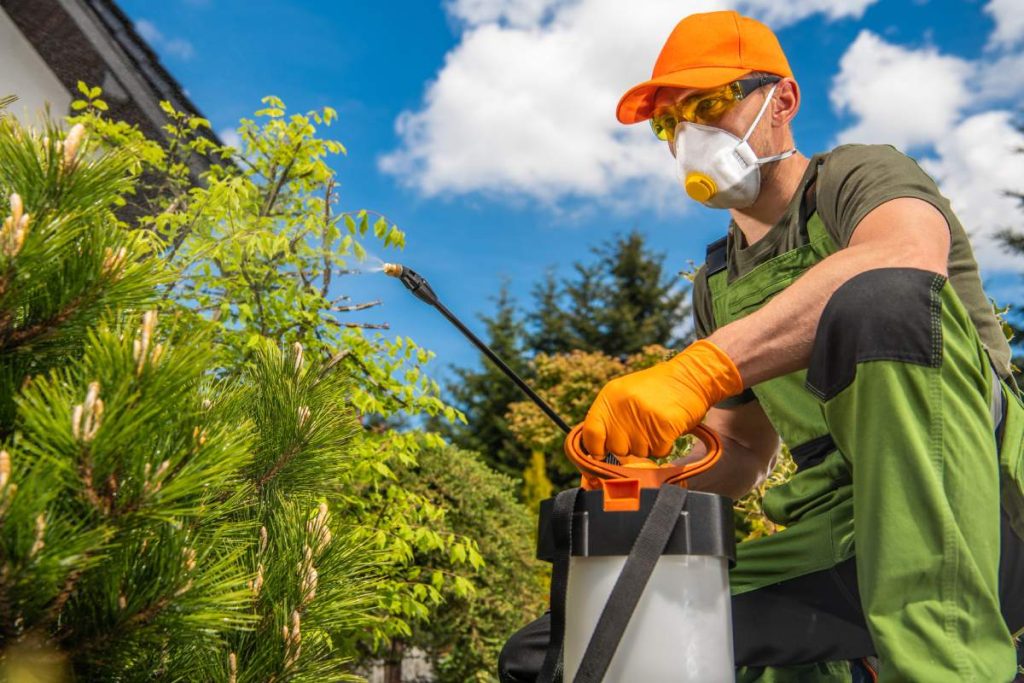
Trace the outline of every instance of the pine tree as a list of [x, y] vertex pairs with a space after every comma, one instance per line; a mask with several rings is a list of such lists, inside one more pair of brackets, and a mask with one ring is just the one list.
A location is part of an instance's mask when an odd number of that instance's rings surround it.
[[678, 333], [688, 318], [687, 291], [680, 278], [665, 275], [664, 256], [647, 249], [643, 235], [635, 231], [606, 242], [592, 250], [595, 260], [590, 263], [577, 262], [573, 266], [573, 275], [559, 282], [550, 274], [534, 291], [534, 309], [527, 317], [531, 328], [527, 343], [530, 351], [549, 354], [564, 353], [574, 350], [599, 351], [614, 357], [623, 357], [639, 352], [646, 346], [657, 344], [671, 347], [681, 342]]
[[568, 319], [562, 300], [562, 289], [553, 270], [548, 270], [543, 280], [532, 289], [533, 308], [526, 316], [531, 329], [526, 338], [526, 342], [531, 352], [552, 354], [564, 351], [569, 343]]
[[640, 352], [644, 347], [654, 344], [670, 347], [679, 344], [678, 330], [688, 318], [690, 310], [686, 303], [687, 293], [678, 276], [667, 277], [664, 271], [664, 255], [654, 253], [647, 248], [642, 234], [635, 231], [617, 239], [600, 250], [603, 271], [610, 275], [605, 286], [606, 298], [602, 312], [602, 326], [606, 335], [599, 348], [611, 356], [625, 356]]
[[244, 368], [227, 367], [208, 327], [195, 324], [186, 308], [159, 316], [154, 309], [168, 275], [142, 233], [129, 230], [115, 215], [137, 178], [137, 148], [90, 146], [86, 129], [77, 124], [66, 136], [52, 124], [40, 136], [7, 117], [0, 121], [0, 193], [11, 201], [0, 235], [0, 374], [4, 382], [0, 420], [0, 646], [4, 679], [43, 667], [56, 677], [83, 680], [353, 680], [348, 652], [334, 645], [354, 638], [370, 621], [375, 555], [337, 513], [350, 505], [339, 487], [353, 469], [347, 446], [359, 427], [347, 406], [348, 381], [340, 367], [305, 361], [297, 344], [288, 355], [261, 342]]

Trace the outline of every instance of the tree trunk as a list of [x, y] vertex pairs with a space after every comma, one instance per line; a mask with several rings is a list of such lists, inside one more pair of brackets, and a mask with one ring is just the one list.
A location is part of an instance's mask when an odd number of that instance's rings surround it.
[[402, 663], [404, 656], [405, 643], [399, 640], [394, 640], [384, 666], [384, 683], [402, 683]]

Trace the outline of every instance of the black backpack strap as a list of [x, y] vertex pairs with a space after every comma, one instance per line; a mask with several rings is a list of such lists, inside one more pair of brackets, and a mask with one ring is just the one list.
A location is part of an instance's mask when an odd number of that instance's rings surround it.
[[659, 490], [655, 503], [636, 540], [603, 610], [589, 642], [573, 683], [601, 683], [606, 673], [636, 606], [656, 565], [664, 550], [681, 514], [687, 498], [687, 489], [672, 485], [664, 485]]
[[727, 244], [728, 236], [724, 236], [708, 245], [706, 252], [706, 259], [705, 264], [707, 269], [706, 274], [708, 277], [724, 269], [727, 264]]
[[569, 565], [572, 547], [572, 523], [579, 487], [560, 492], [556, 497], [553, 506], [551, 521], [555, 552], [550, 589], [550, 640], [543, 664], [536, 679], [537, 683], [561, 683], [563, 676], [562, 654], [565, 630], [566, 599]]

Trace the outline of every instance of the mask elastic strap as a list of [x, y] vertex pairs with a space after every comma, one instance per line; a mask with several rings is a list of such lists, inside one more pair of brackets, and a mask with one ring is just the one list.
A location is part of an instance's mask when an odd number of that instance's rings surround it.
[[789, 157], [793, 155], [798, 151], [795, 147], [792, 149], [782, 153], [767, 157], [762, 157], [757, 159], [757, 164], [763, 164], [781, 160]]
[[764, 114], [771, 100], [777, 84], [773, 84], [763, 104], [753, 122], [740, 142], [746, 143], [753, 132]]
[[[741, 140], [741, 144], [746, 143], [758, 124], [767, 109], [776, 88], [777, 84], [773, 84], [763, 104], [753, 122], [745, 135]], [[796, 153], [798, 149], [794, 148], [786, 152], [767, 157], [758, 158], [756, 162], [758, 165], [781, 160], [789, 157]]]

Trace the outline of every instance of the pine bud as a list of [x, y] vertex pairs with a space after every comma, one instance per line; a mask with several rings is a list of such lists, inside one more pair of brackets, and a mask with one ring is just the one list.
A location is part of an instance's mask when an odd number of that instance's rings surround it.
[[237, 679], [237, 657], [235, 652], [230, 652], [228, 658], [228, 683], [236, 683]]
[[253, 592], [254, 596], [259, 596], [264, 580], [264, 567], [261, 561], [258, 565], [255, 578], [250, 582], [250, 586]]
[[72, 416], [72, 435], [75, 440], [79, 440], [81, 436], [81, 420], [84, 410], [83, 405], [79, 404], [74, 406]]
[[301, 372], [303, 365], [303, 347], [301, 343], [297, 342], [293, 343], [294, 363], [294, 369], [296, 373]]
[[85, 135], [85, 128], [81, 123], [73, 125], [63, 143], [63, 160], [65, 168], [69, 168], [74, 162], [81, 143]]
[[159, 482], [166, 473], [168, 469], [170, 464], [169, 460], [164, 460], [159, 466], [156, 471], [154, 477]]
[[184, 557], [184, 568], [186, 572], [192, 572], [196, 565], [196, 554], [194, 548], [184, 548], [182, 552]]
[[126, 248], [122, 246], [115, 251], [109, 247], [105, 248], [104, 253], [104, 259], [102, 265], [102, 273], [111, 279], [116, 280], [120, 278], [122, 269], [126, 261], [127, 256], [127, 252]]
[[161, 343], [157, 343], [154, 347], [150, 357], [150, 361], [153, 365], [157, 365], [160, 361], [164, 352], [164, 345]]
[[307, 521], [307, 532], [314, 547], [316, 552], [320, 554], [331, 540], [331, 533], [327, 527], [329, 516], [329, 512], [326, 503], [320, 503], [316, 513], [311, 519]]
[[118, 605], [121, 610], [125, 610], [127, 607], [127, 602], [126, 597], [124, 593], [120, 593], [118, 599]]
[[90, 383], [88, 387], [86, 401], [85, 399], [84, 409], [87, 414], [91, 414], [93, 411], [97, 401], [100, 387], [99, 388], [99, 383], [94, 381]]
[[0, 517], [2, 517], [10, 506], [18, 489], [17, 483], [12, 482], [6, 487], [6, 492], [2, 499], [0, 499]]
[[268, 534], [267, 530], [265, 526], [261, 526], [259, 533], [259, 553], [262, 554], [266, 551], [268, 544]]
[[284, 626], [283, 629], [286, 645], [285, 667], [289, 668], [297, 662], [301, 651], [301, 631], [300, 616], [298, 611], [294, 610], [291, 615], [292, 619], [292, 623], [291, 628]]
[[308, 420], [310, 416], [310, 409], [306, 406], [301, 406], [298, 410], [298, 423], [300, 428], [304, 426]]
[[0, 494], [5, 489], [9, 480], [11, 471], [11, 465], [9, 453], [5, 450], [0, 450]]
[[150, 359], [150, 346], [157, 322], [158, 314], [154, 309], [146, 312], [143, 316], [143, 320], [140, 327], [139, 338], [134, 341], [134, 358], [137, 364], [136, 372], [140, 375], [147, 362], [152, 360], [154, 366], [159, 359], [161, 351], [157, 353], [155, 358]]
[[40, 513], [36, 518], [35, 523], [35, 537], [34, 542], [29, 551], [29, 557], [31, 558], [35, 556], [42, 550], [45, 545], [44, 538], [46, 526], [46, 519], [44, 513]]
[[13, 229], [10, 234], [4, 246], [5, 255], [10, 258], [15, 256], [19, 253], [23, 246], [27, 235], [30, 217], [28, 214], [24, 214]]
[[16, 193], [12, 193], [10, 197], [11, 216], [10, 218], [12, 226], [20, 222], [23, 212], [23, 202], [20, 196]]
[[302, 603], [307, 604], [315, 599], [318, 582], [318, 572], [311, 564], [307, 569], [303, 577], [302, 584]]
[[93, 440], [101, 424], [101, 419], [104, 409], [104, 402], [99, 398], [100, 384], [94, 381], [90, 383], [84, 403], [74, 406], [72, 414], [72, 434], [75, 439], [87, 443]]
[[22, 200], [17, 193], [13, 193], [10, 197], [11, 215], [4, 220], [0, 233], [0, 241], [4, 255], [10, 258], [20, 252], [26, 238], [30, 220], [29, 214], [25, 214]]

